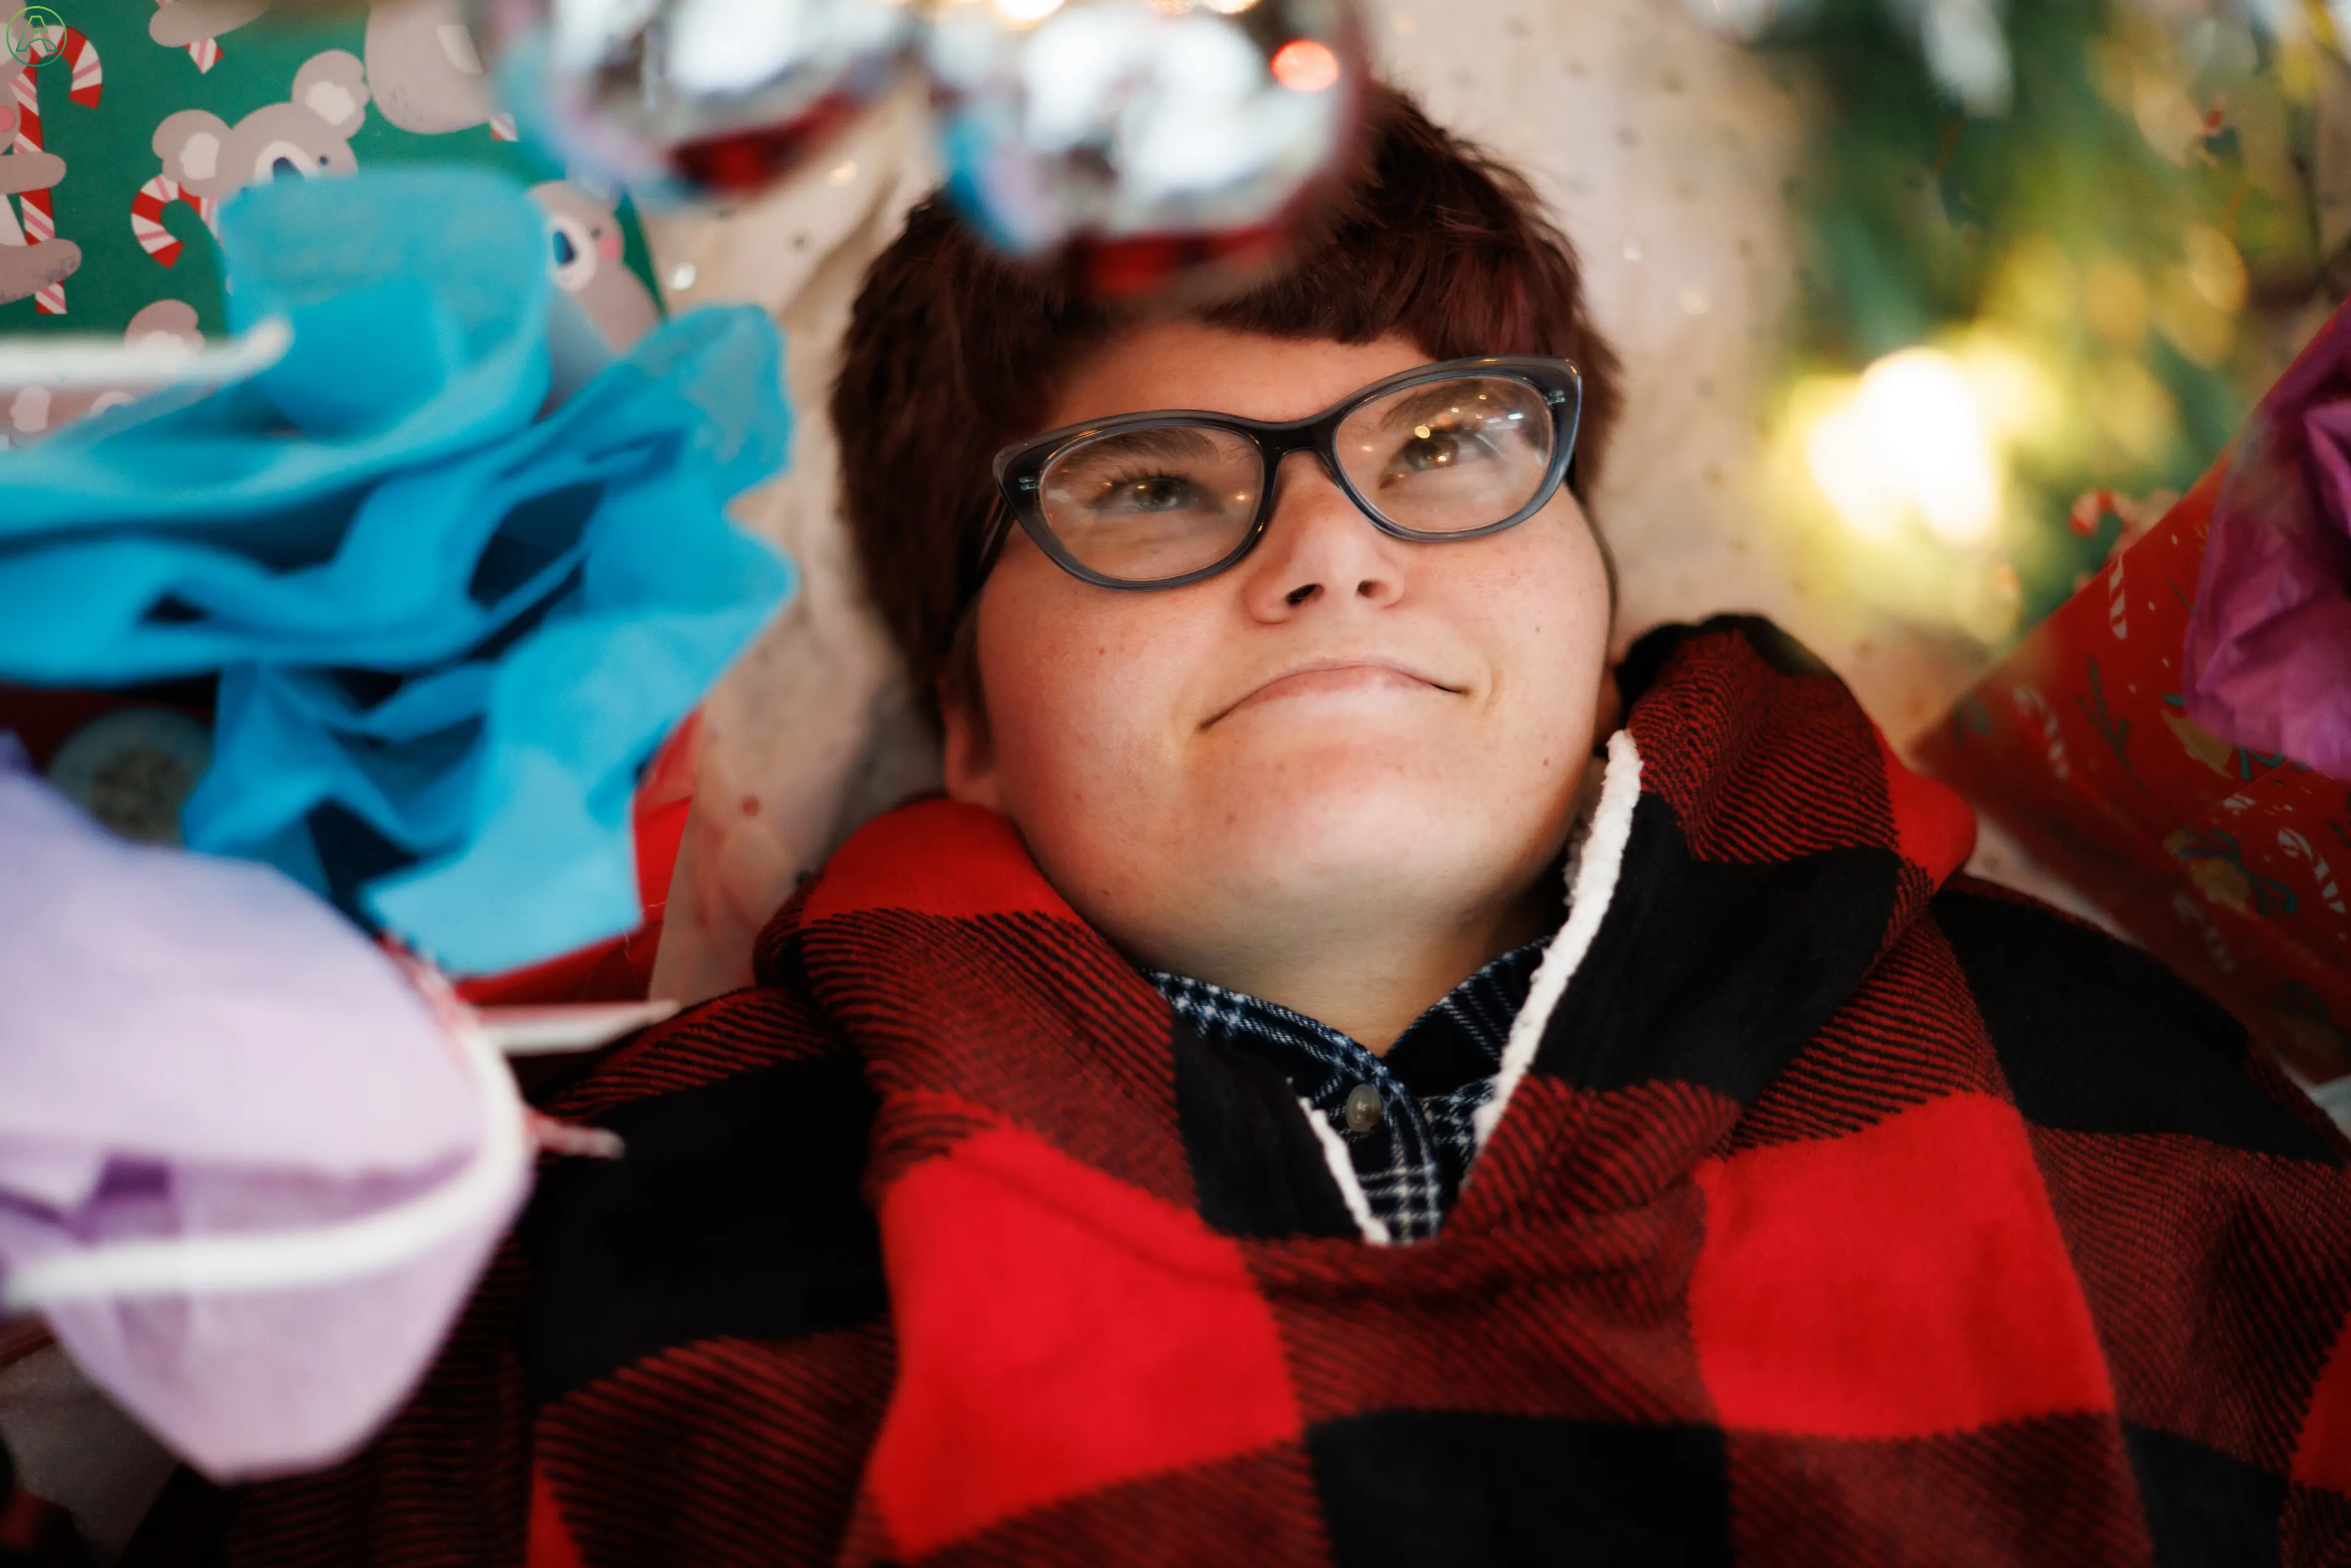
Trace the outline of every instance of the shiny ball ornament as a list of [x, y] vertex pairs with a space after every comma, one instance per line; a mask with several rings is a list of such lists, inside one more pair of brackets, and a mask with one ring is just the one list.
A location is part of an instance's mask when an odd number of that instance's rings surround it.
[[1021, 257], [1061, 263], [1083, 284], [1103, 296], [1134, 295], [1244, 273], [1274, 261], [1351, 152], [1365, 66], [1360, 22], [1350, 0], [937, 0], [925, 47], [950, 190], [977, 226], [998, 247]]
[[907, 0], [475, 0], [503, 92], [525, 133], [547, 143], [564, 162], [655, 202], [741, 195], [789, 174], [892, 86], [914, 41], [917, 24]]

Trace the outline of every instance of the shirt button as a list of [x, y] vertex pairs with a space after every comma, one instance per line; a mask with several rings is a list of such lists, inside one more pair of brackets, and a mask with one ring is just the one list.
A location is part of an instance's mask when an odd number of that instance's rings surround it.
[[1366, 1133], [1378, 1124], [1383, 1118], [1384, 1107], [1380, 1094], [1372, 1085], [1359, 1083], [1351, 1090], [1343, 1104], [1343, 1118], [1349, 1132], [1359, 1134]]

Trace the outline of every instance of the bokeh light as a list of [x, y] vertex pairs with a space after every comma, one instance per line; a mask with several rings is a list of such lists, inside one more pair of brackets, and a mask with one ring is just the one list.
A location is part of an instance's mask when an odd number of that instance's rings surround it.
[[1342, 70], [1336, 55], [1329, 47], [1316, 40], [1301, 38], [1289, 42], [1277, 51], [1270, 63], [1273, 77], [1282, 87], [1300, 93], [1315, 93], [1330, 89], [1338, 80]]
[[1919, 347], [1876, 361], [1859, 379], [1850, 401], [1816, 421], [1805, 439], [1812, 476], [1847, 527], [1866, 538], [1887, 538], [1913, 517], [1945, 543], [1973, 546], [1989, 540], [1999, 517], [2002, 475], [1984, 408], [1959, 364], [1941, 350]]

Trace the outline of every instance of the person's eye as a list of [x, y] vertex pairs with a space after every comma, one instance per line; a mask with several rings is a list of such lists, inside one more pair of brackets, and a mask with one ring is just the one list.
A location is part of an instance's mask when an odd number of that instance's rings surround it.
[[1394, 482], [1429, 473], [1441, 472], [1492, 459], [1495, 455], [1488, 442], [1470, 431], [1422, 424], [1412, 428], [1389, 463], [1384, 477]]
[[1148, 515], [1182, 511], [1196, 507], [1201, 500], [1198, 486], [1183, 476], [1161, 473], [1123, 477], [1105, 485], [1094, 509], [1107, 515]]

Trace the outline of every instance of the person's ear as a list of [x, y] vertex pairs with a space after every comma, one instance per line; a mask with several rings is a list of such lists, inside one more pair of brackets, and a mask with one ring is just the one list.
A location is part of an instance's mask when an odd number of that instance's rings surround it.
[[946, 790], [950, 799], [998, 810], [1004, 809], [990, 731], [984, 716], [972, 714], [969, 702], [956, 690], [957, 683], [943, 676], [937, 687], [943, 730], [943, 768]]

